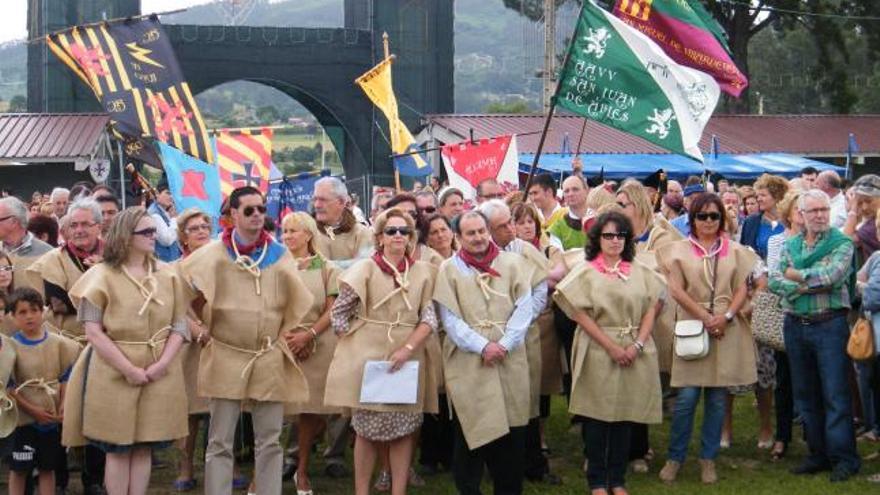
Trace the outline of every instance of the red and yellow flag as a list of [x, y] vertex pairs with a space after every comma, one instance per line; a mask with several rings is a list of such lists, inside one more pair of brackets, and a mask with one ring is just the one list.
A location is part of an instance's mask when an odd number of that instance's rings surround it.
[[268, 194], [271, 163], [273, 130], [268, 128], [260, 129], [222, 129], [217, 131], [216, 142], [217, 164], [219, 168], [221, 188], [221, 192], [224, 198], [228, 197], [235, 188], [249, 185], [259, 188], [263, 194]]

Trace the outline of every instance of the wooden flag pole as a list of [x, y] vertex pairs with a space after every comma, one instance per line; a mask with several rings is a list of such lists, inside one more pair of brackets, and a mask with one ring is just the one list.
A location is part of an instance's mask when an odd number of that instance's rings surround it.
[[[383, 32], [383, 41], [384, 59], [388, 59], [390, 55], [389, 36], [387, 32]], [[394, 169], [394, 174], [395, 188], [398, 193], [402, 192], [401, 182], [399, 170], [394, 166], [392, 158], [392, 166]], [[389, 127], [389, 133], [391, 130]]]

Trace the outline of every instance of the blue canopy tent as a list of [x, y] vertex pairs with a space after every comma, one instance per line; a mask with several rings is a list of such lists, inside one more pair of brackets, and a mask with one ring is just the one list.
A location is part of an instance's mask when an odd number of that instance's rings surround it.
[[[764, 173], [771, 173], [789, 178], [797, 176], [804, 167], [811, 166], [819, 170], [834, 170], [843, 176], [845, 168], [794, 155], [781, 153], [765, 153], [744, 155], [720, 154], [714, 158], [707, 154], [703, 164], [679, 155], [665, 154], [581, 154], [585, 175], [596, 176], [604, 167], [604, 175], [606, 179], [619, 180], [630, 178], [644, 178], [662, 168], [671, 179], [683, 179], [693, 175], [700, 176], [707, 170], [721, 175], [730, 180], [745, 180], [754, 179]], [[542, 154], [539, 161], [537, 173], [549, 173], [561, 177], [571, 172], [571, 164], [575, 154]], [[527, 173], [534, 159], [534, 153], [519, 153], [520, 172]]]

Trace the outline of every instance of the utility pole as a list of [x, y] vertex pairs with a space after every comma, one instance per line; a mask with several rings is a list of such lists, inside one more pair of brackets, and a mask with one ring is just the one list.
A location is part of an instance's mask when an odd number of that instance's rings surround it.
[[551, 98], [555, 90], [556, 47], [556, 15], [555, 0], [543, 0], [544, 28], [544, 62], [542, 78], [543, 82], [543, 114], [547, 115], [551, 106]]

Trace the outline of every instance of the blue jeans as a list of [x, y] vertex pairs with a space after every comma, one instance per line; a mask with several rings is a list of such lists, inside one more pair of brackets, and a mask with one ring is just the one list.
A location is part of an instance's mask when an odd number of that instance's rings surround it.
[[805, 324], [800, 320], [787, 314], [784, 325], [784, 338], [791, 368], [793, 395], [797, 409], [804, 418], [804, 428], [809, 450], [809, 455], [806, 462], [816, 466], [840, 466], [854, 473], [860, 468], [860, 460], [856, 447], [848, 372], [851, 362], [846, 353], [846, 346], [849, 336], [849, 329], [844, 315], [822, 322]]
[[679, 389], [674, 409], [670, 435], [670, 441], [667, 459], [681, 463], [685, 460], [693, 426], [696, 408], [702, 391], [705, 392], [703, 421], [701, 439], [700, 459], [713, 460], [717, 457], [719, 451], [722, 427], [725, 411], [727, 388], [723, 387], [687, 387]]
[[880, 399], [874, 391], [876, 382], [880, 379], [880, 360], [876, 357], [870, 360], [855, 362], [857, 382], [863, 410], [862, 413], [863, 423], [867, 431], [872, 431], [880, 435], [880, 418], [877, 417], [878, 409], [877, 404], [880, 404]]

